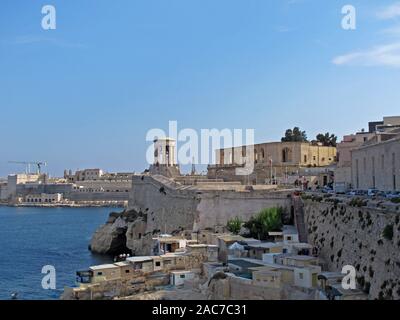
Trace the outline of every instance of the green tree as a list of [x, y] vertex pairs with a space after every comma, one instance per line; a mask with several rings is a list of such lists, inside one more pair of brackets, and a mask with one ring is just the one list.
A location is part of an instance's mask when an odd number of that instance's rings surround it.
[[285, 135], [281, 140], [283, 142], [307, 142], [307, 136], [305, 131], [301, 131], [299, 127], [294, 127], [293, 130], [291, 129], [286, 130]]
[[251, 237], [256, 238], [260, 240], [265, 240], [269, 238], [269, 232], [274, 231], [282, 231], [282, 208], [267, 208], [258, 213], [256, 216], [251, 218], [248, 222], [244, 224], [244, 227], [248, 229]]
[[227, 229], [234, 234], [239, 234], [243, 224], [243, 220], [241, 218], [237, 217], [234, 218], [229, 220], [227, 224]]
[[323, 133], [317, 135], [316, 138], [317, 142], [319, 142], [323, 144], [323, 146], [327, 146], [336, 147], [337, 145], [337, 136], [328, 132], [324, 134], [321, 134]]

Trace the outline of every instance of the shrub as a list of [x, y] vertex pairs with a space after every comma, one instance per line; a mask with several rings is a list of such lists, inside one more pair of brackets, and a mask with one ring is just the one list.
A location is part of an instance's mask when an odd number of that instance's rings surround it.
[[393, 238], [393, 225], [388, 225], [384, 228], [383, 233], [383, 237], [388, 240], [391, 241]]
[[353, 198], [349, 203], [350, 206], [357, 207], [362, 207], [367, 205], [367, 201], [360, 198]]
[[391, 201], [393, 203], [397, 203], [395, 204], [400, 203], [400, 197], [395, 197], [397, 198], [392, 198]]
[[269, 238], [268, 233], [272, 231], [282, 231], [282, 208], [269, 208], [263, 210], [254, 217], [252, 217], [249, 221], [244, 224], [244, 227], [248, 229], [251, 237], [256, 238], [260, 240], [265, 240]]
[[239, 234], [243, 223], [242, 219], [238, 217], [236, 217], [234, 218], [229, 220], [227, 224], [227, 229], [234, 234]]

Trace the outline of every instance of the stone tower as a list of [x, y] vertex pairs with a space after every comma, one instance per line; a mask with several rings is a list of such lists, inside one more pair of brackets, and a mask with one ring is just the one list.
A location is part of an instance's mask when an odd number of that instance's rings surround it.
[[154, 140], [154, 159], [153, 163], [150, 167], [149, 173], [154, 174], [160, 174], [169, 177], [175, 177], [180, 175], [179, 167], [177, 163], [176, 156], [176, 142], [174, 139], [166, 137], [168, 138], [158, 138]]
[[154, 165], [163, 165], [168, 167], [172, 167], [177, 165], [176, 160], [176, 142], [174, 139], [168, 138], [157, 138], [154, 142]]

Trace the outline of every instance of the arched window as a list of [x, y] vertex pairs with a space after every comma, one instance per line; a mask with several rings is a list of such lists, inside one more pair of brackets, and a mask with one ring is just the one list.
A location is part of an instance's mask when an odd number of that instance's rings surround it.
[[286, 147], [282, 151], [282, 162], [284, 163], [291, 162], [292, 160], [292, 153], [291, 149]]
[[265, 157], [265, 151], [263, 147], [261, 150], [261, 157], [264, 161]]

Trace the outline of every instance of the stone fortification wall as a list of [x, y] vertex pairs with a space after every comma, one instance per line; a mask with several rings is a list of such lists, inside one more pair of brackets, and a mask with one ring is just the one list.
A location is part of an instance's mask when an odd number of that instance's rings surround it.
[[290, 212], [291, 199], [289, 193], [266, 190], [243, 191], [202, 189], [195, 186], [187, 186], [179, 184], [168, 178], [161, 176], [145, 175], [141, 177], [134, 177], [132, 189], [130, 194], [129, 211], [133, 215], [128, 219], [129, 213], [122, 217], [112, 219], [97, 231], [92, 242], [92, 250], [106, 254], [116, 234], [122, 239], [121, 232], [125, 232], [126, 240], [126, 246], [136, 255], [148, 255], [151, 251], [152, 238], [159, 233], [178, 234], [185, 230], [195, 230], [213, 228], [218, 225], [225, 226], [229, 219], [237, 216], [247, 220], [264, 208], [279, 206], [284, 208], [286, 212]]
[[368, 293], [372, 299], [400, 299], [400, 205], [381, 204], [377, 206], [364, 206], [365, 203], [353, 201], [352, 205], [347, 202], [326, 202], [320, 198], [306, 199], [304, 208], [306, 225], [308, 226], [309, 239], [320, 251], [320, 255], [325, 261], [330, 271], [340, 271], [344, 265], [352, 265], [356, 268], [358, 284]]

